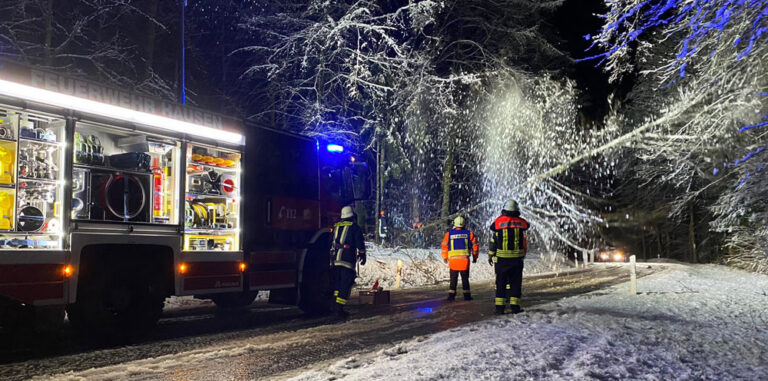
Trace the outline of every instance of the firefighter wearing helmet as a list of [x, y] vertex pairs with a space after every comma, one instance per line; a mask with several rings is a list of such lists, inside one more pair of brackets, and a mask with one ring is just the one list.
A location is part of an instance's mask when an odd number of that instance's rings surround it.
[[489, 264], [495, 265], [496, 283], [495, 305], [497, 314], [504, 314], [505, 306], [508, 300], [513, 314], [522, 312], [520, 304], [524, 257], [527, 251], [526, 231], [530, 228], [528, 222], [520, 216], [519, 205], [513, 200], [509, 200], [500, 215], [491, 226], [491, 235], [489, 249]]
[[472, 300], [469, 282], [469, 258], [471, 253], [474, 264], [477, 261], [479, 250], [478, 242], [474, 234], [470, 231], [464, 228], [465, 222], [463, 217], [457, 216], [452, 224], [455, 226], [446, 233], [442, 242], [442, 256], [445, 263], [449, 264], [450, 272], [450, 279], [449, 292], [447, 300], [451, 301], [455, 300], [459, 274], [462, 280], [463, 296], [465, 300]]
[[343, 310], [349, 299], [352, 287], [356, 276], [355, 265], [359, 261], [361, 265], [365, 265], [366, 261], [366, 252], [364, 239], [362, 230], [359, 225], [355, 222], [356, 216], [351, 206], [344, 206], [341, 211], [341, 220], [334, 225], [333, 232], [333, 238], [331, 246], [331, 260], [333, 264], [334, 295], [335, 299], [334, 307], [337, 317], [342, 318], [346, 318], [349, 314]]

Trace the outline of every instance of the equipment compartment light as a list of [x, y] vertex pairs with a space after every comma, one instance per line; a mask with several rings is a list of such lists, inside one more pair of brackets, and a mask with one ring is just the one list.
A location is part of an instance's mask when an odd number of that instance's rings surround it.
[[340, 145], [336, 144], [328, 144], [327, 147], [326, 146], [328, 152], [333, 153], [343, 153], [344, 151], [344, 147]]
[[239, 269], [241, 272], [245, 272], [247, 268], [247, 267], [246, 263], [242, 262], [240, 262], [239, 265]]
[[73, 272], [74, 271], [72, 266], [71, 265], [67, 265], [63, 267], [62, 272], [65, 278], [68, 278], [72, 276]]
[[90, 100], [24, 85], [0, 79], [0, 94], [73, 110], [93, 113], [127, 122], [136, 123], [210, 139], [219, 140], [234, 144], [244, 144], [243, 136], [237, 133], [168, 118]]
[[178, 270], [181, 275], [186, 274], [188, 270], [188, 265], [184, 263], [182, 263], [178, 266]]

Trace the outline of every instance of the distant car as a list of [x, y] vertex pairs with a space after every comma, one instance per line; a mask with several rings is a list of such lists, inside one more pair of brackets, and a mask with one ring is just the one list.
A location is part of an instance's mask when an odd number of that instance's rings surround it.
[[627, 262], [628, 255], [622, 251], [618, 249], [614, 248], [607, 248], [599, 253], [598, 258], [596, 258], [596, 261], [603, 262]]

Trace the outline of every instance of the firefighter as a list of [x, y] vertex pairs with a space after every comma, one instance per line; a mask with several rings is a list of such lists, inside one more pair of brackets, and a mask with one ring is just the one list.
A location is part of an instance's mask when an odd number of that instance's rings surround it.
[[472, 300], [469, 281], [469, 265], [470, 249], [473, 260], [473, 264], [477, 262], [479, 250], [478, 242], [475, 236], [471, 231], [464, 229], [465, 221], [462, 216], [457, 216], [454, 221], [454, 227], [446, 232], [442, 244], [442, 256], [445, 263], [449, 264], [450, 272], [450, 279], [449, 292], [447, 300], [451, 301], [455, 300], [459, 274], [462, 280], [463, 296], [465, 300]]
[[496, 285], [495, 305], [497, 314], [504, 314], [507, 299], [510, 305], [512, 314], [522, 312], [520, 305], [523, 268], [524, 258], [527, 251], [527, 241], [526, 232], [529, 227], [528, 221], [520, 217], [519, 207], [516, 201], [509, 200], [500, 215], [490, 227], [491, 231], [489, 250], [489, 264], [495, 265]]
[[351, 206], [344, 206], [341, 212], [341, 221], [334, 225], [331, 253], [333, 266], [334, 292], [335, 301], [334, 305], [334, 309], [337, 316], [342, 319], [348, 317], [348, 313], [343, 310], [349, 299], [352, 286], [356, 277], [355, 265], [359, 261], [361, 266], [366, 264], [366, 252], [364, 239], [362, 230], [356, 222], [356, 216]]

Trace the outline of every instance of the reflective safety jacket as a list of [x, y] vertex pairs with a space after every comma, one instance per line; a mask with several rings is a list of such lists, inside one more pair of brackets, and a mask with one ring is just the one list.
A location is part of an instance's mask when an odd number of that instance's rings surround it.
[[365, 254], [365, 244], [362, 230], [357, 224], [350, 220], [342, 220], [334, 225], [333, 232], [333, 239], [331, 247], [331, 255], [334, 266], [342, 266], [354, 270], [357, 261], [358, 253]]
[[469, 263], [470, 250], [473, 258], [477, 259], [479, 251], [479, 247], [478, 242], [474, 234], [468, 230], [455, 228], [446, 232], [442, 244], [442, 257], [449, 260], [449, 266], [451, 270], [462, 271], [469, 269]]
[[503, 211], [501, 216], [497, 218], [491, 226], [491, 236], [489, 248], [489, 256], [497, 262], [497, 258], [524, 258], [527, 252], [527, 241], [526, 232], [529, 227], [528, 221], [520, 217], [518, 213]]

